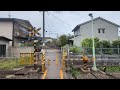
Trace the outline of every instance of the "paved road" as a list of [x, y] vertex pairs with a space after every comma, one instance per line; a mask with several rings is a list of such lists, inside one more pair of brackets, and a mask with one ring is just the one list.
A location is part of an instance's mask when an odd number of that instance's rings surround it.
[[[46, 75], [45, 79], [60, 79], [60, 74], [61, 62], [60, 61], [62, 56], [61, 55], [60, 50], [54, 49], [46, 49], [45, 52], [46, 60], [49, 60], [47, 59], [51, 60], [50, 63], [50, 64], [49, 66], [47, 62], [46, 65], [48, 71]], [[58, 66], [56, 63], [56, 56], [58, 53]]]

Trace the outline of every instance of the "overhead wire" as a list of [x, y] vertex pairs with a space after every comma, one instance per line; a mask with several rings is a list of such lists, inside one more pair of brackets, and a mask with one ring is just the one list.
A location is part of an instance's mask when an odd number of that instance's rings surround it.
[[[66, 23], [62, 20], [56, 16], [49, 12], [46, 12], [49, 17], [50, 18], [47, 17], [47, 21], [46, 22], [49, 28], [51, 29], [51, 28], [55, 28], [55, 23], [54, 25], [51, 23], [49, 23], [53, 25], [52, 26], [53, 27], [50, 27], [51, 25], [48, 24], [49, 21], [52, 22], [55, 21], [53, 22], [57, 22], [54, 20], [56, 17], [56, 20], [60, 22], [62, 22], [63, 26], [64, 26], [68, 29], [69, 26], [69, 29], [71, 29], [71, 25], [67, 23]], [[53, 19], [51, 19], [53, 17], [55, 18]], [[52, 34], [55, 35], [57, 33]], [[49, 20], [48, 22], [48, 18]], [[42, 15], [42, 12], [41, 13]], [[52, 16], [52, 17], [51, 17], [51, 16]], [[67, 27], [66, 27], [66, 26], [67, 26]]]
[[66, 25], [71, 29], [72, 25], [69, 24], [64, 22], [64, 21], [59, 18], [50, 12], [47, 12], [58, 20], [65, 24]]

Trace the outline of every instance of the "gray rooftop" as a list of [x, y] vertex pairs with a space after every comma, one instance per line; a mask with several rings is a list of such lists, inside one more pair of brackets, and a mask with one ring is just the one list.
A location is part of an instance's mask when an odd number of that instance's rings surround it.
[[2, 36], [0, 36], [0, 40], [12, 41], [12, 40], [6, 37]]
[[[94, 18], [93, 21], [100, 19], [106, 22], [116, 26], [119, 27], [120, 27], [120, 25], [114, 23], [105, 19], [101, 17], [96, 17], [98, 18]], [[77, 30], [79, 27], [83, 25], [91, 22], [91, 20], [90, 20], [88, 21], [87, 21], [83, 23], [77, 25], [72, 31], [72, 32]]]
[[13, 22], [13, 21], [18, 23], [24, 26], [29, 27], [33, 27], [29, 21], [27, 20], [14, 18], [0, 18], [0, 21], [9, 21]]

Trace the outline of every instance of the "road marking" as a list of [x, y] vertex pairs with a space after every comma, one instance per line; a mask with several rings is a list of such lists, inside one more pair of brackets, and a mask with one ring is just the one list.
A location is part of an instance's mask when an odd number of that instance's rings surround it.
[[63, 79], [63, 73], [61, 69], [60, 72], [60, 79]]
[[42, 78], [43, 79], [45, 79], [46, 75], [48, 71], [49, 70], [46, 70]]

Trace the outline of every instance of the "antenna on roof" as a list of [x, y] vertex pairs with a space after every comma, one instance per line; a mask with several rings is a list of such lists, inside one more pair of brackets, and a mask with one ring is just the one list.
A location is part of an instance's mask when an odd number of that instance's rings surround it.
[[8, 16], [10, 19], [11, 17], [10, 10]]

